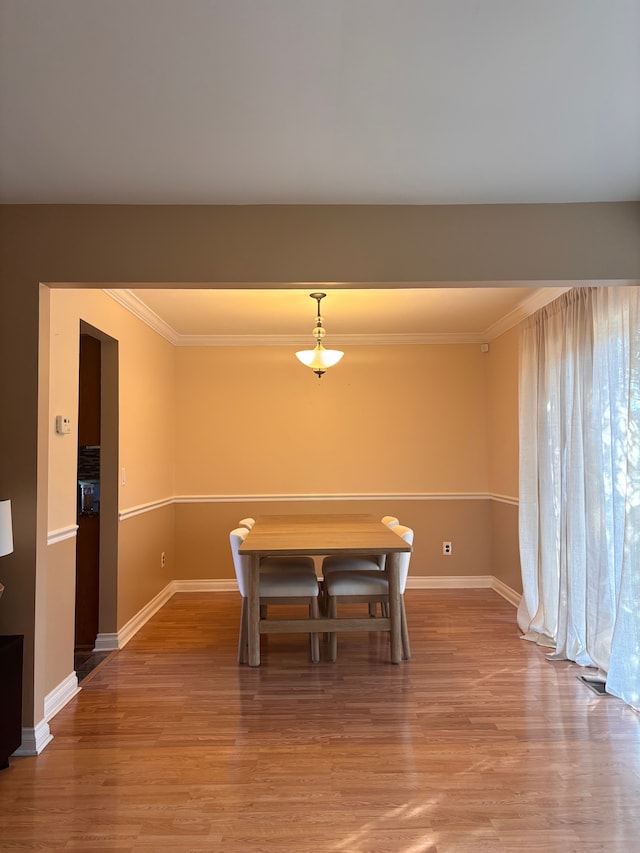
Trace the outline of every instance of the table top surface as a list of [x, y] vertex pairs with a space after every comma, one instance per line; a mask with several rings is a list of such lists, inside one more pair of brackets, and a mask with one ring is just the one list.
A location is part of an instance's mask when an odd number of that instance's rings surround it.
[[302, 515], [267, 515], [259, 517], [239, 549], [240, 554], [277, 555], [296, 554], [309, 556], [341, 554], [347, 552], [354, 554], [390, 553], [411, 552], [411, 546], [374, 516], [362, 514], [324, 514]]

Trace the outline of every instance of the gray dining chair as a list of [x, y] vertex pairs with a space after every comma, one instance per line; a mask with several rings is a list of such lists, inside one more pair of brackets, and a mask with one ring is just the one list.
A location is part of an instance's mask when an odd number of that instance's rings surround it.
[[[328, 617], [337, 617], [338, 603], [365, 603], [369, 605], [369, 611], [379, 603], [388, 613], [389, 591], [387, 572], [376, 570], [344, 570], [331, 572], [325, 577], [324, 584], [325, 605]], [[398, 553], [399, 563], [399, 577], [401, 612], [401, 633], [404, 659], [410, 659], [410, 647], [404, 600], [404, 595], [409, 571], [411, 552]], [[412, 546], [414, 539], [414, 531], [402, 525], [397, 525], [392, 528], [406, 542]], [[335, 662], [337, 655], [337, 633], [332, 631], [329, 635], [329, 659]]]
[[[342, 556], [329, 556], [324, 558], [322, 565], [323, 578], [327, 574], [336, 571], [342, 571], [383, 570], [385, 563], [385, 554], [380, 555]], [[399, 521], [396, 517], [390, 516], [383, 516], [381, 520], [383, 524], [393, 529], [399, 525]]]
[[[261, 572], [272, 571], [278, 572], [290, 565], [295, 570], [301, 570], [305, 568], [314, 575], [316, 575], [315, 564], [312, 558], [303, 556], [297, 557], [281, 556], [283, 557], [263, 557], [261, 561]], [[255, 519], [251, 517], [247, 517], [238, 521], [238, 528], [245, 528], [247, 532], [251, 530], [255, 524]]]
[[[318, 602], [319, 586], [312, 559], [304, 557], [288, 557], [278, 565], [279, 557], [271, 557], [268, 569], [264, 572], [262, 560], [259, 581], [259, 592], [262, 615], [266, 618], [268, 614], [267, 608], [271, 605], [292, 604], [307, 604], [310, 618], [317, 618], [319, 614]], [[239, 548], [249, 532], [246, 528], [240, 527], [230, 531], [230, 543], [235, 573], [242, 600], [238, 647], [238, 663], [247, 663], [248, 651], [248, 595], [249, 589], [250, 557], [239, 553]], [[311, 651], [311, 658], [314, 663], [320, 660], [318, 633], [310, 633]], [[309, 562], [313, 570], [309, 571]]]
[[[322, 563], [322, 575], [324, 580], [330, 574], [336, 571], [384, 571], [386, 555], [380, 554], [378, 555], [342, 556], [331, 556], [325, 557]], [[382, 517], [381, 522], [392, 529], [399, 525], [399, 520], [395, 517], [387, 515]], [[324, 581], [323, 579], [322, 591], [323, 609], [327, 606]], [[376, 604], [372, 602], [369, 609], [371, 617], [376, 615]]]

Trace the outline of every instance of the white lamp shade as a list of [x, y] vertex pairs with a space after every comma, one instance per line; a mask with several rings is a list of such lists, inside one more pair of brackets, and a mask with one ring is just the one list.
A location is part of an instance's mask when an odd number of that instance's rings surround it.
[[11, 500], [4, 500], [0, 502], [0, 556], [4, 556], [13, 552], [12, 520], [11, 517]]
[[309, 367], [313, 370], [319, 370], [323, 371], [337, 364], [343, 356], [344, 352], [335, 350], [326, 350], [319, 342], [314, 349], [296, 352], [296, 356], [304, 365]]

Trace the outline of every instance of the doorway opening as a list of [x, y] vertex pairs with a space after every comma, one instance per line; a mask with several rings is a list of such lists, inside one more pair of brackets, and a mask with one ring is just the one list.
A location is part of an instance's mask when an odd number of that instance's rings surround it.
[[79, 351], [78, 457], [77, 472], [77, 515], [74, 668], [80, 682], [117, 647], [117, 468], [118, 422], [117, 387], [118, 361], [117, 342], [81, 320]]

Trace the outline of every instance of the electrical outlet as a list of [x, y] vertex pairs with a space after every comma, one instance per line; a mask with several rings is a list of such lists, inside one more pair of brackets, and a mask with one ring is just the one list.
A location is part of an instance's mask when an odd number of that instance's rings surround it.
[[442, 551], [443, 555], [451, 555], [452, 553], [452, 543], [449, 541], [444, 541], [442, 547]]
[[165, 567], [166, 563], [166, 556], [165, 552], [161, 552], [160, 559], [160, 563], [161, 567]]
[[70, 418], [59, 415], [55, 417], [55, 425], [56, 433], [60, 435], [66, 435], [71, 433], [71, 423]]

